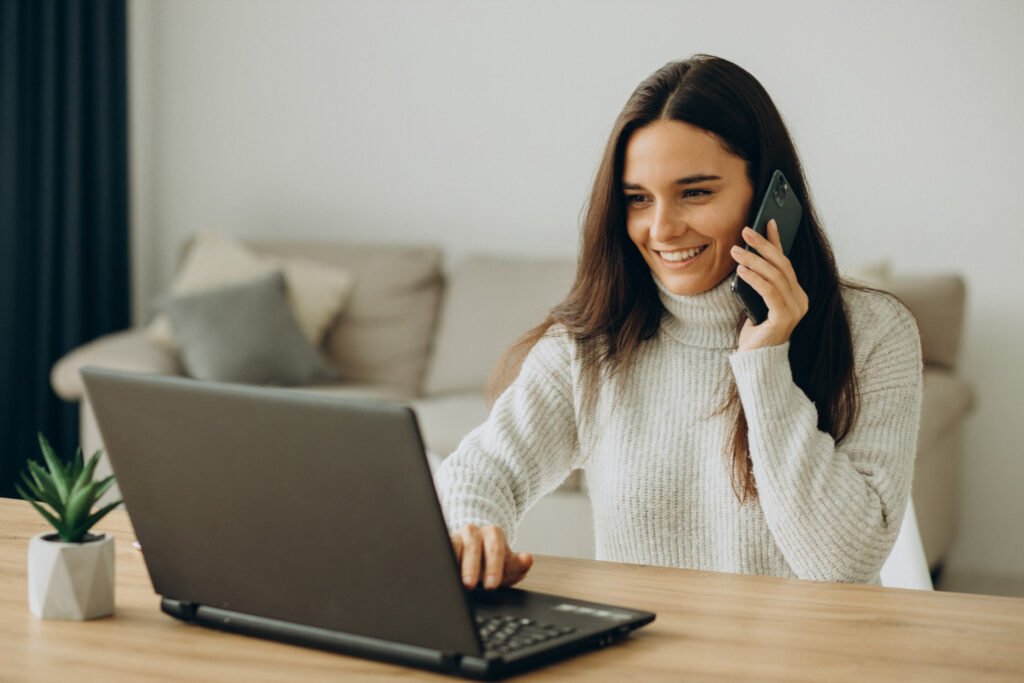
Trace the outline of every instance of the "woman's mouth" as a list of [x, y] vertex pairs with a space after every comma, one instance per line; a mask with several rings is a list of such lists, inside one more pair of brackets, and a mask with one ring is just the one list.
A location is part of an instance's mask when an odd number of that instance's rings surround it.
[[698, 247], [669, 251], [656, 251], [662, 263], [670, 267], [677, 268], [684, 267], [694, 261], [706, 250], [709, 245], [705, 244]]

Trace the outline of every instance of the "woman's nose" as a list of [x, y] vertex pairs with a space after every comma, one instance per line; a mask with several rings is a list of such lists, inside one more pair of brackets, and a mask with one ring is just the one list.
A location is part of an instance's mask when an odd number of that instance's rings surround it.
[[659, 243], [665, 244], [685, 233], [688, 229], [686, 222], [673, 207], [663, 208], [659, 207], [655, 214], [654, 221], [650, 229], [650, 234], [653, 241]]

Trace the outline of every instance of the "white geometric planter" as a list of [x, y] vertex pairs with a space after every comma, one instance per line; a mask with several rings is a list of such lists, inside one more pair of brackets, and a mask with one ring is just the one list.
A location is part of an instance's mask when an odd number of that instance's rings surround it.
[[[82, 543], [64, 543], [52, 532], [35, 535], [30, 541], [28, 559], [29, 609], [38, 617], [48, 619], [85, 620], [110, 615], [114, 610], [114, 537], [107, 533], [98, 540]], [[45, 540], [44, 537], [52, 537], [59, 540]]]

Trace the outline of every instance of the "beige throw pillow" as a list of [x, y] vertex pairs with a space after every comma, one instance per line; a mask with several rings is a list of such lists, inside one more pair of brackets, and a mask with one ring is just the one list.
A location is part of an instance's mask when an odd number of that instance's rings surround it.
[[[288, 302], [303, 334], [315, 348], [320, 348], [330, 324], [343, 310], [353, 289], [354, 277], [348, 270], [330, 266], [306, 259], [273, 257], [257, 254], [235, 239], [218, 233], [203, 233], [196, 237], [169, 292], [172, 297], [226, 286], [251, 282], [278, 270], [283, 272], [287, 286]], [[155, 341], [173, 349], [178, 347], [169, 321], [165, 313], [156, 317], [147, 329], [147, 335]]]

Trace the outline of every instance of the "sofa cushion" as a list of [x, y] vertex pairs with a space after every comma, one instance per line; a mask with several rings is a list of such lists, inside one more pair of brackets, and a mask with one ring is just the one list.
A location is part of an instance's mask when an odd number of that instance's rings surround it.
[[[347, 270], [300, 258], [273, 258], [256, 254], [236, 239], [219, 233], [201, 233], [190, 242], [176, 278], [170, 289], [170, 294], [175, 295], [198, 292], [229, 285], [252, 281], [276, 271], [283, 271], [287, 285], [288, 302], [303, 333], [313, 346], [320, 346], [328, 329], [345, 305], [353, 286], [353, 275]], [[147, 328], [151, 338], [171, 349], [177, 349], [177, 343], [166, 315], [158, 315]]]
[[961, 442], [964, 419], [973, 409], [975, 400], [973, 388], [955, 373], [927, 365], [924, 370], [921, 415], [912, 491], [922, 541], [929, 566], [933, 566], [945, 556], [954, 537], [958, 513], [957, 496], [961, 486], [960, 476], [962, 447]]
[[886, 288], [904, 302], [914, 316], [919, 328], [924, 362], [951, 370], [957, 367], [965, 311], [966, 287], [963, 278], [958, 275], [948, 274], [922, 275], [898, 274], [889, 277]]
[[181, 346], [183, 363], [188, 374], [197, 379], [244, 383], [289, 385], [312, 384], [332, 378], [334, 374], [303, 334], [288, 304], [284, 274], [276, 272], [255, 281], [173, 297], [163, 307], [171, 322], [176, 339]]
[[430, 365], [424, 385], [424, 394], [431, 395], [457, 390], [482, 389], [503, 352], [520, 336], [543, 321], [550, 309], [565, 298], [574, 280], [575, 262], [569, 259], [535, 259], [474, 256], [462, 261], [450, 274]]
[[421, 398], [412, 402], [413, 409], [416, 413], [425, 444], [427, 449], [446, 457], [456, 450], [457, 446], [468, 433], [486, 421], [489, 412], [486, 406], [482, 390], [478, 389], [474, 391], [465, 391]]
[[919, 427], [919, 443], [930, 443], [942, 437], [943, 431], [962, 422], [963, 418], [971, 412], [974, 406], [975, 396], [973, 388], [959, 376], [950, 371], [934, 367], [925, 367], [923, 373], [923, 383], [921, 413], [921, 419]]
[[386, 245], [342, 242], [275, 241], [254, 241], [246, 243], [261, 253], [304, 258], [343, 267], [354, 275], [354, 288], [345, 309], [328, 332], [323, 347], [336, 366], [341, 380], [361, 384], [385, 384], [414, 393], [419, 392], [435, 326], [437, 308], [443, 284], [440, 248], [432, 246]]

